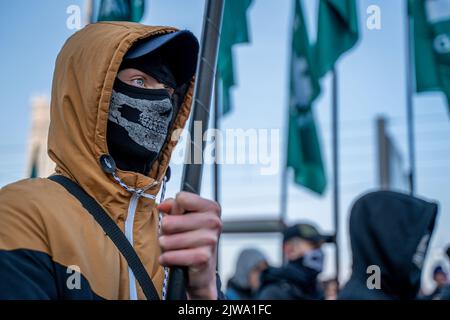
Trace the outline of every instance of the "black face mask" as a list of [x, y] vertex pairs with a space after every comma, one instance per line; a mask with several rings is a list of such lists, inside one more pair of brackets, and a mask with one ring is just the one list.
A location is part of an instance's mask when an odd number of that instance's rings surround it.
[[174, 109], [169, 92], [164, 89], [146, 89], [130, 86], [116, 78], [112, 93], [108, 120], [107, 137], [109, 152], [115, 161], [118, 168], [122, 170], [148, 174], [153, 163], [158, 156], [163, 146], [167, 139], [169, 128], [173, 117]]

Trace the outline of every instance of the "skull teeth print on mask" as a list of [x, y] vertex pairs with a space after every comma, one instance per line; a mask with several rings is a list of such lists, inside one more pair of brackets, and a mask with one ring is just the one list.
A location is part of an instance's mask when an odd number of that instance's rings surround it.
[[[172, 118], [173, 107], [170, 99], [166, 98], [159, 100], [150, 100], [133, 98], [119, 92], [113, 90], [112, 95], [109, 114], [109, 120], [117, 124], [126, 130], [129, 136], [133, 141], [151, 152], [159, 153], [166, 139], [170, 122]], [[139, 114], [135, 122], [125, 116], [126, 113], [132, 112], [132, 109], [125, 112], [125, 108], [132, 108], [135, 112]]]
[[107, 135], [108, 151], [115, 161], [118, 169], [135, 172], [147, 175], [149, 172], [154, 162], [158, 157], [167, 139], [170, 127], [174, 117], [175, 110], [171, 96], [167, 89], [150, 89], [133, 86], [126, 83], [117, 78], [114, 84], [111, 96], [108, 119]]

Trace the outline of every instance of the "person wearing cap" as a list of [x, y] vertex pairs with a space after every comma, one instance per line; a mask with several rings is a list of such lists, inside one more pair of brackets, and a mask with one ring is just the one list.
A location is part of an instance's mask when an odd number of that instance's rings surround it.
[[323, 268], [323, 263], [324, 255], [320, 247], [325, 243], [333, 241], [333, 237], [327, 235], [321, 234], [314, 225], [307, 223], [299, 223], [287, 228], [283, 234], [283, 253], [286, 261], [285, 265], [279, 268], [270, 267], [263, 272], [261, 276], [261, 287], [257, 296], [258, 300], [316, 300], [323, 299], [323, 293], [318, 284], [317, 277]]
[[436, 265], [433, 270], [433, 280], [436, 284], [435, 288], [432, 293], [427, 296], [426, 297], [427, 300], [439, 300], [441, 299], [446, 300], [450, 299], [448, 290], [449, 290], [450, 283], [449, 282], [447, 273], [442, 265]]
[[[175, 197], [157, 204], [157, 196], [170, 176], [169, 161], [178, 139], [171, 134], [184, 127], [190, 113], [199, 45], [193, 33], [169, 27], [154, 27], [128, 22], [101, 22], [87, 26], [70, 37], [65, 43], [56, 60], [51, 99], [51, 120], [48, 139], [48, 154], [56, 164], [55, 175], [63, 176], [74, 182], [99, 204], [125, 235], [141, 262], [160, 298], [164, 297], [167, 280], [167, 267], [174, 266], [187, 266], [188, 276], [186, 299], [216, 299], [221, 297], [220, 282], [216, 274], [216, 254], [218, 237], [221, 229], [219, 204], [190, 193], [180, 192]], [[21, 180], [0, 190], [0, 299], [144, 299], [146, 295], [121, 252], [80, 202], [60, 184], [47, 178]]]

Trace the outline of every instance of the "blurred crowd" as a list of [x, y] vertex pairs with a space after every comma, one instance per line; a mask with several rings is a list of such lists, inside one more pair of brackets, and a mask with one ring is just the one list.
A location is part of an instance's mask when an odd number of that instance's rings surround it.
[[[325, 243], [334, 243], [334, 236], [323, 234], [313, 223], [300, 223], [287, 227], [283, 233], [282, 253], [284, 262], [280, 267], [271, 266], [263, 253], [256, 248], [248, 248], [239, 253], [234, 274], [227, 282], [226, 293], [227, 298], [233, 300], [329, 300], [380, 299], [395, 300], [399, 299], [450, 300], [450, 284], [445, 266], [448, 261], [444, 261], [433, 268], [433, 279], [436, 287], [432, 292], [426, 293], [420, 288], [423, 265], [434, 228], [438, 211], [437, 204], [404, 194], [388, 191], [377, 191], [365, 195], [354, 202], [350, 216], [349, 228], [353, 261], [352, 266], [352, 274], [346, 283], [340, 285], [336, 279], [319, 280], [319, 276], [322, 271], [325, 257], [322, 247]], [[445, 251], [446, 259], [450, 259], [450, 244]]]

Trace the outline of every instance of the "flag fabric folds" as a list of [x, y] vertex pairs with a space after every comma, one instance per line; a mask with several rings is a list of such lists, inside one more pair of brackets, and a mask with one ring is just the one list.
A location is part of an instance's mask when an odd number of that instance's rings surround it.
[[145, 7], [145, 0], [101, 0], [97, 21], [126, 21], [139, 22], [142, 18], [144, 13]]
[[312, 59], [312, 50], [309, 39], [301, 2], [299, 0], [295, 0], [295, 12], [292, 39], [292, 46], [290, 70], [290, 91], [289, 112], [288, 135], [288, 143], [287, 166], [294, 169], [294, 179], [296, 183], [305, 187], [319, 194], [323, 193], [327, 184], [319, 140], [312, 108], [313, 101], [317, 98], [320, 93], [317, 71]]
[[317, 41], [315, 49], [315, 57], [318, 70], [318, 76], [322, 78], [328, 71], [332, 70], [336, 62], [342, 54], [352, 48], [357, 42], [359, 37], [358, 26], [358, 18], [356, 4], [356, 0], [321, 0], [319, 6], [318, 28]]
[[415, 64], [415, 74], [416, 92], [438, 91], [442, 91], [446, 96], [449, 107], [450, 105], [450, 0], [409, 0], [408, 5], [408, 9], [411, 20], [411, 32], [410, 36]]
[[235, 84], [232, 48], [236, 44], [249, 42], [249, 36], [247, 20], [247, 11], [253, 0], [225, 0], [224, 13], [221, 31], [221, 38], [219, 47], [218, 66], [217, 65], [220, 79], [219, 85], [220, 85], [222, 112], [223, 116], [232, 109], [232, 104], [230, 94], [230, 90]]

